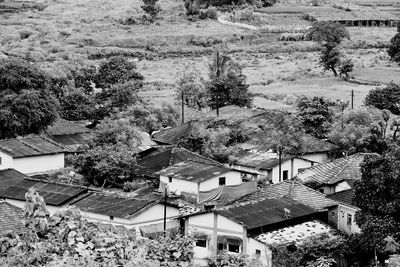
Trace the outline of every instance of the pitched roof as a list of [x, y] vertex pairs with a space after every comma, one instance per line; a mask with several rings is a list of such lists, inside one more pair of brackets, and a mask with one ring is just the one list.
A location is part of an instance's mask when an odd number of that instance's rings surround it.
[[120, 196], [116, 196], [97, 193], [93, 193], [88, 196], [71, 204], [79, 208], [83, 211], [88, 212], [121, 218], [127, 219], [145, 210], [151, 206], [157, 203], [157, 201], [151, 200], [144, 200], [132, 198], [124, 198]]
[[342, 181], [347, 180], [357, 180], [361, 179], [361, 169], [360, 164], [363, 162], [364, 158], [368, 153], [358, 153], [353, 155], [342, 158], [337, 159], [330, 162], [322, 163], [314, 166], [310, 168], [305, 169], [299, 172], [296, 178], [304, 184], [308, 185], [314, 188], [324, 184], [335, 184]]
[[0, 140], [0, 150], [14, 158], [18, 158], [22, 157], [33, 156], [45, 155], [61, 153], [65, 152], [65, 148], [61, 145], [45, 137], [32, 135], [33, 136], [19, 137], [10, 139], [6, 139]]
[[10, 204], [4, 201], [0, 201], [0, 234], [9, 231], [14, 231], [18, 228], [23, 226], [22, 220], [23, 220], [24, 211], [20, 208]]
[[354, 193], [354, 189], [347, 189], [349, 190], [345, 190], [334, 193], [327, 196], [329, 198], [344, 204], [350, 205], [356, 207], [353, 201]]
[[53, 183], [35, 180], [33, 179], [25, 179], [20, 182], [7, 188], [6, 190], [0, 193], [0, 197], [25, 201], [25, 194], [29, 188], [34, 187], [38, 193], [42, 196], [47, 204], [55, 206], [59, 206], [65, 204], [69, 201], [78, 196], [88, 191], [87, 189], [82, 187], [65, 184]]
[[186, 136], [190, 131], [192, 127], [192, 121], [185, 123], [172, 128], [162, 130], [153, 134], [152, 136], [154, 141], [164, 144], [168, 144], [172, 145], [174, 144], [178, 144], [180, 140]]
[[50, 138], [56, 142], [61, 144], [66, 147], [69, 152], [74, 152], [79, 151], [80, 146], [88, 143], [88, 142], [92, 137], [92, 133], [76, 133], [78, 134], [64, 135], [58, 135], [50, 136]]
[[48, 134], [53, 136], [64, 135], [71, 135], [76, 134], [87, 133], [91, 132], [91, 130], [85, 127], [71, 121], [66, 120], [62, 118], [58, 118], [52, 125], [48, 127], [47, 132]]
[[197, 162], [181, 162], [160, 171], [159, 172], [160, 175], [182, 180], [199, 183], [231, 171], [233, 170], [224, 167], [220, 165], [215, 165]]
[[289, 220], [289, 218], [285, 216], [285, 208], [290, 210], [290, 219], [301, 217], [318, 213], [317, 211], [292, 199], [285, 197], [280, 198], [270, 198], [256, 201], [252, 200], [245, 202], [235, 202], [235, 203], [217, 210], [215, 211], [219, 214], [243, 225], [248, 229], [252, 229], [277, 223]]
[[256, 201], [268, 198], [277, 198], [285, 196], [317, 210], [321, 210], [330, 207], [338, 205], [336, 201], [330, 199], [325, 195], [306, 186], [297, 181], [291, 180], [293, 181], [286, 181], [279, 183], [275, 184], [271, 184], [264, 188], [254, 193], [245, 196], [232, 203], [239, 202]]
[[160, 175], [155, 175], [154, 173], [164, 169], [177, 163], [190, 161], [195, 162], [199, 162], [209, 164], [218, 165], [219, 163], [213, 160], [183, 148], [173, 147], [169, 147], [168, 149], [157, 154], [145, 157], [137, 161], [137, 165], [139, 166], [138, 172], [145, 175], [157, 177]]
[[20, 182], [26, 178], [29, 178], [26, 175], [13, 169], [3, 169], [5, 170], [0, 170], [0, 192], [1, 192], [14, 185]]

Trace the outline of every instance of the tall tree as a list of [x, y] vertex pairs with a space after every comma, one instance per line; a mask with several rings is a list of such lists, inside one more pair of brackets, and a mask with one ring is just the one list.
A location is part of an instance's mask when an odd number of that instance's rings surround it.
[[399, 62], [400, 64], [400, 32], [399, 32], [390, 40], [389, 47], [387, 51], [392, 61]]
[[365, 104], [368, 106], [373, 106], [379, 109], [383, 110], [385, 109], [396, 115], [400, 115], [400, 86], [392, 82], [384, 88], [378, 88], [371, 90], [368, 94], [365, 99]]
[[209, 99], [204, 80], [200, 75], [198, 70], [191, 68], [188, 65], [187, 67], [181, 76], [177, 79], [176, 99], [180, 104], [183, 99], [183, 104], [193, 109], [200, 110], [206, 107], [208, 103]]

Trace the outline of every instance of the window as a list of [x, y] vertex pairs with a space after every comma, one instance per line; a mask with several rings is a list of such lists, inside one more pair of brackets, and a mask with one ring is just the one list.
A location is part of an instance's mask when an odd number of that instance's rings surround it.
[[211, 210], [215, 208], [215, 205], [204, 205], [204, 209], [207, 210]]
[[2, 163], [2, 157], [0, 157], [0, 166]]
[[287, 180], [288, 178], [288, 170], [284, 170], [283, 173], [283, 180]]
[[324, 189], [319, 189], [319, 192], [324, 193]]
[[114, 220], [114, 216], [110, 216], [110, 220], [113, 221]]
[[352, 225], [352, 215], [351, 214], [347, 214], [347, 225], [350, 226]]
[[172, 177], [168, 177], [169, 179], [169, 183], [172, 183]]
[[226, 183], [226, 178], [224, 177], [220, 177], [219, 180], [219, 186], [225, 185]]
[[230, 252], [239, 253], [240, 246], [238, 245], [228, 244], [228, 251]]
[[256, 254], [256, 258], [259, 259], [261, 255], [261, 250], [257, 249], [256, 249], [255, 254]]
[[206, 248], [207, 246], [207, 240], [203, 239], [197, 239], [196, 242], [196, 246], [198, 247], [202, 247]]
[[220, 251], [224, 250], [224, 244], [222, 243], [218, 243], [218, 251]]

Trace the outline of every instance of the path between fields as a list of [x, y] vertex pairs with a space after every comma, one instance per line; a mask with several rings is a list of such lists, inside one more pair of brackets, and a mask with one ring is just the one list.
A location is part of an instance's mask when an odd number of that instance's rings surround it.
[[218, 22], [220, 22], [220, 23], [225, 25], [234, 26], [242, 28], [244, 28], [252, 30], [259, 30], [259, 28], [255, 26], [250, 25], [242, 23], [237, 23], [228, 21], [218, 17]]

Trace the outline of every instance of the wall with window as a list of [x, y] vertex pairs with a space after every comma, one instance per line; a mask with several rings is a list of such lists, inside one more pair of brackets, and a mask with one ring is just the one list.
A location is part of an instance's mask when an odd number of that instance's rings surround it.
[[328, 152], [321, 152], [319, 153], [305, 154], [300, 157], [316, 162], [321, 163], [334, 159], [334, 155], [332, 155]]
[[355, 221], [355, 215], [358, 209], [358, 208], [341, 204], [340, 204], [338, 208], [338, 214], [337, 212], [338, 222], [338, 229], [349, 234], [356, 233], [360, 233], [361, 231]]
[[[222, 185], [228, 185], [226, 186], [236, 185], [240, 185], [242, 182], [241, 173], [236, 171], [232, 171], [216, 176], [215, 178], [209, 179], [205, 181], [200, 183], [200, 191], [208, 191], [217, 188]], [[225, 180], [225, 184], [221, 184], [222, 180]]]
[[164, 176], [160, 176], [160, 181], [164, 183], [168, 184], [168, 190], [178, 195], [181, 195], [181, 192], [185, 192], [198, 195], [198, 185], [197, 183], [183, 180]]
[[294, 158], [292, 159], [283, 161], [281, 165], [281, 170], [282, 174], [281, 177], [281, 181], [279, 178], [279, 165], [276, 165], [272, 170], [272, 182], [274, 183], [278, 183], [288, 179], [291, 179], [298, 174], [299, 170], [302, 169], [312, 167], [314, 164], [314, 162], [307, 160], [299, 158]]

